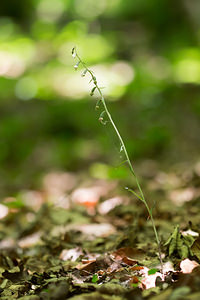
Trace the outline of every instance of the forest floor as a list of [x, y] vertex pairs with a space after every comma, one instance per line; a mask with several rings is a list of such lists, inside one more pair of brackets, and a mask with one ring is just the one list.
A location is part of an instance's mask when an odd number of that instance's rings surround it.
[[161, 248], [164, 270], [162, 275], [158, 253], [158, 249], [149, 216], [142, 202], [136, 199], [124, 189], [124, 182], [118, 181], [89, 178], [86, 174], [76, 174], [64, 172], [49, 173], [44, 177], [42, 189], [38, 191], [30, 190], [22, 191], [15, 197], [6, 197], [0, 205], [0, 299], [8, 300], [15, 299], [37, 300], [41, 299], [54, 300], [70, 299], [77, 300], [96, 300], [147, 299], [151, 300], [168, 299], [173, 300], [182, 299], [195, 300], [200, 299], [200, 213], [200, 163], [178, 165], [166, 172], [161, 171], [153, 161], [147, 161], [139, 168], [146, 197], [153, 202], [149, 204], [153, 209], [153, 213], [161, 242]]

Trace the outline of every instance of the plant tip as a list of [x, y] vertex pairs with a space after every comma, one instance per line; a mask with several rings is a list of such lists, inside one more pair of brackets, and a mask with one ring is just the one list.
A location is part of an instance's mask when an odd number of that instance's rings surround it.
[[74, 48], [73, 46], [72, 51], [72, 57], [75, 58], [76, 56], [75, 46]]

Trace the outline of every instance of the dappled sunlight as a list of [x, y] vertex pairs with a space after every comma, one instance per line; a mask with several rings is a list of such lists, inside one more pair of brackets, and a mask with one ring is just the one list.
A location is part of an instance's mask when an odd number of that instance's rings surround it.
[[0, 219], [2, 219], [7, 216], [7, 215], [9, 211], [8, 207], [2, 204], [0, 204]]
[[[22, 191], [20, 197], [26, 206], [31, 207], [32, 209], [37, 211], [42, 205], [42, 204], [46, 202], [46, 201], [45, 197], [43, 193], [39, 191], [29, 190], [25, 190], [27, 191]], [[28, 215], [28, 220], [31, 221], [31, 215]]]
[[80, 188], [75, 190], [72, 194], [72, 201], [75, 203], [81, 204], [93, 210], [94, 206], [95, 208], [102, 194], [101, 188], [100, 190], [99, 187], [92, 187], [90, 188]]
[[87, 95], [88, 97], [88, 84], [81, 79], [80, 74], [67, 74], [65, 69], [61, 68], [62, 69], [55, 70], [53, 74], [52, 75], [52, 85], [56, 93], [63, 97], [68, 97], [72, 99], [80, 99], [86, 96]]
[[200, 65], [199, 61], [196, 61], [189, 58], [179, 62], [175, 70], [175, 79], [180, 82], [193, 83], [200, 83]]
[[103, 223], [99, 224], [93, 223], [94, 224], [89, 224], [75, 225], [73, 228], [81, 232], [86, 235], [88, 240], [94, 240], [96, 236], [97, 237], [105, 237], [109, 236], [114, 233], [116, 232], [116, 231], [115, 227], [111, 224], [107, 223]]
[[99, 213], [104, 215], [105, 214], [106, 214], [117, 206], [121, 204], [125, 204], [127, 203], [127, 199], [123, 197], [117, 196], [119, 197], [115, 197], [104, 201], [98, 205], [98, 211]]
[[63, 1], [61, 0], [50, 0], [52, 1], [45, 0], [42, 0], [38, 1], [37, 9], [36, 10], [38, 18], [48, 22], [54, 22], [59, 19], [64, 11], [65, 7], [65, 5]]
[[0, 241], [0, 250], [4, 250], [11, 249], [16, 247], [16, 243], [15, 239], [14, 239], [10, 237], [7, 238]]
[[103, 92], [105, 93], [103, 94], [110, 96], [114, 98], [114, 99], [119, 97], [116, 96], [118, 95], [122, 96], [124, 92], [125, 94], [125, 89], [121, 89], [119, 88], [126, 87], [134, 78], [134, 69], [129, 64], [125, 62], [119, 61], [114, 64], [106, 66], [107, 65], [97, 65], [90, 68], [97, 74], [97, 78], [99, 86], [104, 88]]
[[18, 98], [22, 100], [29, 100], [33, 98], [37, 95], [37, 91], [38, 89], [36, 80], [30, 77], [26, 77], [19, 79], [15, 87], [15, 93], [17, 97]]
[[25, 63], [22, 58], [21, 58], [15, 54], [12, 54], [5, 51], [0, 51], [0, 76], [4, 76], [10, 78], [16, 78], [20, 76], [24, 73], [25, 69]]
[[116, 187], [116, 182], [109, 182], [101, 180], [96, 180], [93, 185], [89, 187], [81, 187], [76, 189], [72, 192], [71, 197], [72, 203], [82, 205], [86, 207], [88, 212], [89, 213], [94, 215], [95, 211], [97, 205], [101, 198], [102, 197], [104, 197], [111, 191]]
[[[100, 86], [104, 88], [105, 95], [107, 95], [117, 100], [119, 95], [124, 94], [126, 90], [126, 86], [131, 83], [134, 78], [134, 69], [127, 62], [120, 61], [110, 65], [99, 65], [91, 66], [91, 68], [97, 75], [97, 79]], [[84, 81], [81, 77], [79, 70], [75, 73], [67, 73], [64, 67], [60, 67], [52, 73], [52, 85], [55, 91], [61, 96], [66, 97], [70, 97], [74, 99], [80, 99], [87, 96], [88, 98], [88, 79], [87, 75]]]
[[183, 48], [183, 49], [177, 52], [176, 55], [176, 63], [174, 67], [174, 76], [176, 81], [184, 83], [190, 83], [199, 84], [200, 82], [200, 63], [199, 61], [200, 57], [200, 53], [199, 49], [193, 48]]
[[159, 56], [151, 56], [153, 57], [149, 57], [147, 61], [145, 66], [146, 68], [154, 79], [158, 80], [165, 80], [170, 77], [171, 73], [171, 67], [170, 63], [166, 58]]
[[18, 243], [19, 247], [24, 248], [28, 248], [36, 244], [41, 243], [40, 236], [41, 238], [42, 232], [39, 231], [39, 232], [34, 233], [19, 240]]
[[82, 249], [77, 247], [78, 248], [66, 249], [62, 250], [61, 254], [60, 255], [60, 259], [62, 259], [64, 261], [69, 261], [67, 260], [76, 261], [81, 255], [82, 257], [84, 253], [83, 253]]
[[156, 175], [155, 181], [159, 184], [163, 186], [167, 189], [176, 188], [181, 186], [182, 184], [182, 180], [181, 182], [180, 176], [179, 178], [175, 172], [171, 173], [159, 172]]
[[90, 62], [90, 64], [98, 63], [104, 61], [113, 54], [113, 45], [109, 43], [108, 39], [100, 35], [94, 34], [87, 34], [88, 27], [86, 22], [75, 21], [66, 26], [63, 30], [55, 39], [54, 44], [58, 47], [57, 51], [57, 56], [59, 61], [65, 66], [71, 67], [72, 64], [71, 51], [74, 46], [78, 47], [81, 55], [84, 55], [85, 59]]
[[191, 201], [196, 195], [196, 191], [193, 187], [189, 187], [184, 189], [172, 190], [174, 191], [169, 192], [169, 199], [174, 203], [177, 205], [181, 205], [186, 202]]
[[52, 172], [47, 174], [46, 174], [43, 179], [43, 185], [44, 189], [49, 195], [56, 196], [61, 196], [67, 192], [73, 189], [77, 183], [77, 178], [75, 175], [75, 174], [67, 172]]
[[105, 11], [106, 7], [106, 0], [99, 1], [87, 0], [83, 1], [79, 0], [75, 0], [75, 10], [78, 15], [84, 18], [91, 18], [93, 19], [100, 15]]

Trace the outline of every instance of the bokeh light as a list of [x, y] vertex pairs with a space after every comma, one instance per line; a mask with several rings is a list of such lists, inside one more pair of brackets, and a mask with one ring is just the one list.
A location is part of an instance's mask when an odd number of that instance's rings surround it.
[[29, 77], [22, 77], [17, 83], [15, 89], [15, 93], [18, 98], [22, 100], [29, 100], [35, 97], [37, 93], [37, 84], [35, 80], [33, 78]]
[[[200, 25], [198, 20], [199, 8], [197, 1], [185, 1], [182, 8], [175, 3], [172, 10], [169, 2], [137, 0], [104, 0], [100, 1], [86, 0], [36, 0], [17, 3], [11, 7], [8, 2], [3, 5], [0, 14], [0, 104], [2, 113], [1, 120], [0, 158], [2, 166], [0, 176], [17, 187], [37, 177], [40, 170], [51, 169], [75, 169], [86, 167], [95, 160], [104, 162], [120, 160], [117, 153], [113, 155], [112, 146], [117, 149], [113, 132], [104, 134], [108, 126], [103, 126], [97, 121], [101, 112], [94, 109], [98, 97], [96, 93], [91, 98], [89, 94], [93, 86], [88, 76], [81, 78], [82, 67], [75, 71], [73, 67], [78, 61], [71, 56], [71, 50], [75, 45], [82, 58], [94, 72], [120, 128], [125, 135], [130, 156], [136, 159], [143, 157], [158, 159], [165, 155], [175, 161], [192, 153], [192, 157], [198, 156], [198, 150], [200, 145], [199, 134], [200, 99], [199, 95], [200, 81], [200, 53], [199, 49]], [[32, 128], [33, 138], [27, 133], [27, 128]], [[30, 170], [29, 163], [34, 161], [34, 168]], [[25, 170], [30, 171], [24, 177]], [[107, 140], [111, 139], [111, 146]]]

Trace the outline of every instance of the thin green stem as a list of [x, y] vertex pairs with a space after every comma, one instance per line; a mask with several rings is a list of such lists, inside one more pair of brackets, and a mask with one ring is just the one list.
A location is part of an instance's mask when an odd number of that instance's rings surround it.
[[83, 75], [84, 77], [87, 72], [91, 75], [91, 81], [93, 82], [94, 86], [94, 87], [91, 92], [91, 95], [93, 95], [94, 90], [97, 90], [100, 96], [100, 100], [103, 106], [103, 108], [119, 140], [121, 145], [121, 149], [123, 149], [126, 160], [127, 163], [131, 172], [135, 179], [136, 185], [139, 191], [140, 195], [128, 188], [126, 189], [129, 191], [133, 194], [144, 203], [150, 217], [155, 236], [158, 247], [159, 261], [160, 259], [161, 268], [161, 272], [163, 275], [163, 264], [162, 260], [160, 242], [155, 224], [151, 209], [150, 209], [148, 204], [144, 196], [141, 186], [133, 168], [124, 142], [122, 137], [117, 127], [114, 122], [110, 113], [107, 107], [104, 97], [100, 88], [98, 85], [96, 78], [93, 73], [82, 60], [80, 56], [78, 54], [75, 48], [73, 48], [72, 52], [73, 56], [78, 58], [78, 64], [75, 65], [76, 70], [79, 64], [80, 64], [84, 67], [84, 71]]
[[163, 264], [162, 259], [160, 246], [160, 242], [156, 228], [152, 212], [148, 205], [148, 204], [145, 199], [139, 196], [136, 192], [131, 189], [126, 189], [129, 191], [133, 194], [143, 202], [144, 202], [144, 204], [147, 210], [150, 217], [151, 221], [155, 236], [158, 247], [159, 258], [161, 265], [161, 271], [163, 274]]

